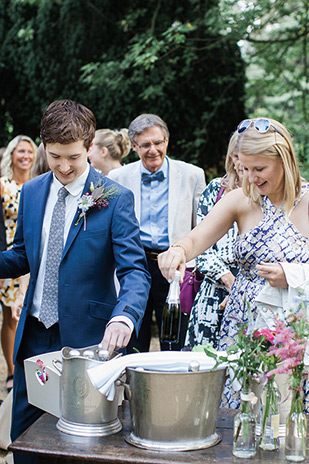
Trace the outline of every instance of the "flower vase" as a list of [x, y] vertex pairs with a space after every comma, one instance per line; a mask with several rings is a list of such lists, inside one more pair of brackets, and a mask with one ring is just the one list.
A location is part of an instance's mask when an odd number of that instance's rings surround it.
[[292, 397], [291, 408], [287, 418], [286, 427], [285, 452], [285, 459], [289, 461], [298, 462], [304, 461], [306, 457], [306, 445], [307, 423], [306, 415], [303, 411], [303, 396], [301, 391], [297, 390], [292, 390]]
[[241, 395], [241, 400], [240, 411], [235, 415], [234, 420], [233, 447], [233, 455], [239, 458], [248, 458], [252, 457], [256, 455], [256, 415], [252, 411], [252, 394], [254, 398], [256, 396], [251, 392], [242, 392]]
[[279, 433], [280, 417], [279, 408], [281, 396], [277, 385], [273, 377], [269, 378], [263, 387], [260, 400], [261, 409], [260, 414], [260, 426], [261, 434], [259, 442], [259, 447], [264, 450], [270, 451], [279, 449]]

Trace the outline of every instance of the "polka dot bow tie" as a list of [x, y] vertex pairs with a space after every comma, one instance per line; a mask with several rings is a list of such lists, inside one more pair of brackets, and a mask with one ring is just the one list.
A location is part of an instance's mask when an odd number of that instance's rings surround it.
[[163, 173], [162, 171], [158, 171], [158, 172], [152, 174], [142, 173], [142, 181], [145, 186], [155, 180], [162, 182], [164, 179], [165, 178]]

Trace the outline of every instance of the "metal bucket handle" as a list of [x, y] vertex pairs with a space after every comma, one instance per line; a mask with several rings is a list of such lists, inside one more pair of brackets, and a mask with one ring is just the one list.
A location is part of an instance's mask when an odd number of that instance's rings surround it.
[[128, 384], [119, 378], [120, 379], [117, 379], [115, 383], [117, 387], [121, 386], [124, 387], [126, 394], [128, 400], [131, 401], [132, 395], [131, 389], [129, 385], [130, 384]]
[[[62, 361], [58, 359], [56, 359], [56, 358], [52, 360], [52, 363], [56, 370], [61, 374], [62, 374]], [[59, 364], [60, 366], [57, 365]]]

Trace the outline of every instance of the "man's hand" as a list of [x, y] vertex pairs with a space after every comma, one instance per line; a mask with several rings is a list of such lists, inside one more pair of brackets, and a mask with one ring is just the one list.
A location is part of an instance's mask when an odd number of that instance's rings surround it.
[[110, 323], [106, 328], [104, 334], [101, 344], [103, 350], [108, 350], [110, 355], [116, 350], [122, 348], [126, 347], [131, 337], [131, 330], [125, 323], [116, 321]]
[[258, 272], [258, 276], [267, 280], [272, 287], [283, 288], [288, 288], [286, 277], [283, 269], [280, 263], [266, 263], [262, 262], [262, 263], [255, 266]]

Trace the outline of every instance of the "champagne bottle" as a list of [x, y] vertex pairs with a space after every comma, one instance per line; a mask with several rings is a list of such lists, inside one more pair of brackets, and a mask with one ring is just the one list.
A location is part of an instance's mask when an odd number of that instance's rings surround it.
[[179, 283], [180, 279], [180, 272], [176, 270], [175, 274], [174, 279], [170, 286], [169, 291], [166, 302], [163, 309], [162, 319], [161, 336], [161, 342], [177, 343], [179, 340], [180, 326], [181, 318], [180, 297], [179, 299], [180, 291], [180, 287]]

